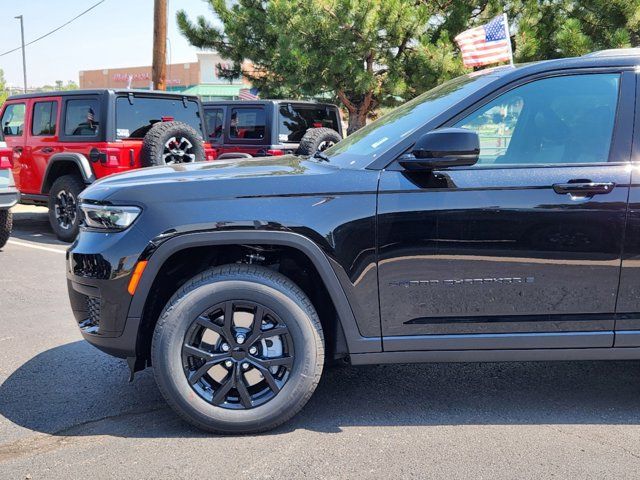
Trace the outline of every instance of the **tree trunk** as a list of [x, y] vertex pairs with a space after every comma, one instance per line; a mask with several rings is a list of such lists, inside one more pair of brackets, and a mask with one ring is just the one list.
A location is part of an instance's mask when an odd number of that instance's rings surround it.
[[364, 110], [360, 104], [357, 109], [353, 111], [349, 111], [347, 135], [351, 135], [353, 133], [366, 125], [366, 122], [368, 111]]
[[154, 19], [153, 42], [152, 74], [153, 88], [157, 90], [166, 90], [166, 48], [167, 26], [167, 0], [155, 0], [154, 5]]

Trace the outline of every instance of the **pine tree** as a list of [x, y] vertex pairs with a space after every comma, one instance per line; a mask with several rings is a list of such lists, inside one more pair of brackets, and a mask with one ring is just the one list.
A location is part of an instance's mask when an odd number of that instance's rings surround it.
[[459, 14], [459, 10], [448, 11], [447, 7], [432, 1], [380, 0], [242, 0], [236, 1], [210, 0], [213, 11], [223, 26], [217, 27], [201, 16], [192, 22], [184, 11], [178, 13], [178, 24], [182, 32], [195, 47], [215, 49], [223, 56], [235, 62], [234, 70], [226, 73], [232, 77], [241, 71], [267, 97], [299, 97], [325, 95], [335, 95], [349, 111], [349, 134], [363, 126], [369, 114], [382, 105], [403, 101], [445, 80], [463, 72], [456, 49], [443, 25], [451, 17]]

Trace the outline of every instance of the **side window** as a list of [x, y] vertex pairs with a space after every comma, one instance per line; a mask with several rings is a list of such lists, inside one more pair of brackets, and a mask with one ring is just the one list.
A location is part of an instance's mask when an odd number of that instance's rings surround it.
[[57, 119], [58, 103], [54, 101], [48, 102], [38, 102], [34, 104], [33, 111], [33, 116], [31, 130], [32, 135], [37, 136], [56, 135], [56, 123]]
[[210, 139], [217, 139], [221, 138], [224, 128], [223, 113], [222, 109], [217, 108], [215, 109], [205, 109], [205, 124], [207, 128], [207, 133]]
[[99, 104], [97, 99], [73, 99], [66, 101], [66, 106], [64, 130], [65, 135], [70, 136], [97, 136], [99, 131]]
[[476, 131], [480, 138], [480, 158], [477, 165], [499, 165], [595, 163], [608, 161], [617, 107], [620, 75], [616, 74], [584, 74], [543, 79], [523, 85], [503, 94], [456, 124], [456, 126]]
[[9, 104], [5, 110], [0, 121], [2, 125], [2, 131], [5, 136], [22, 136], [24, 129], [25, 112], [26, 108], [24, 103]]
[[238, 139], [263, 139], [265, 136], [266, 126], [265, 113], [264, 108], [232, 108], [230, 127], [230, 137]]

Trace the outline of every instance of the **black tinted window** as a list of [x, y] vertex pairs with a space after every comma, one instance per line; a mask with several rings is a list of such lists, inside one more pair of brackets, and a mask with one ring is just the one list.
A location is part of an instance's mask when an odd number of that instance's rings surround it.
[[223, 115], [223, 110], [219, 108], [214, 109], [205, 109], [205, 123], [207, 131], [207, 134], [210, 139], [218, 139], [222, 136], [224, 124]]
[[75, 99], [66, 101], [65, 124], [64, 131], [66, 136], [97, 136], [99, 132], [99, 103], [97, 99]]
[[142, 138], [155, 123], [163, 121], [178, 121], [188, 124], [198, 132], [202, 132], [199, 114], [199, 104], [195, 101], [190, 100], [185, 103], [180, 99], [165, 98], [135, 97], [131, 103], [128, 97], [119, 97], [116, 101], [116, 138]]
[[299, 142], [308, 129], [325, 127], [339, 131], [339, 120], [336, 108], [308, 105], [282, 104], [279, 109], [279, 133], [278, 140], [281, 142]]
[[266, 124], [264, 108], [258, 107], [254, 108], [236, 108], [232, 109], [230, 128], [230, 137], [238, 139], [263, 139], [265, 136]]
[[7, 106], [2, 116], [1, 122], [2, 124], [2, 130], [5, 136], [21, 136], [24, 130], [25, 104], [20, 103], [18, 104], [11, 104]]
[[56, 131], [57, 111], [58, 110], [57, 103], [58, 102], [53, 101], [49, 102], [39, 102], [35, 103], [33, 108], [32, 135], [36, 136], [55, 135]]
[[558, 164], [607, 162], [613, 133], [618, 98], [619, 74], [586, 74], [549, 78], [535, 81], [516, 88], [498, 97], [460, 122], [456, 126], [476, 131], [480, 138], [481, 151], [478, 165], [507, 164]]

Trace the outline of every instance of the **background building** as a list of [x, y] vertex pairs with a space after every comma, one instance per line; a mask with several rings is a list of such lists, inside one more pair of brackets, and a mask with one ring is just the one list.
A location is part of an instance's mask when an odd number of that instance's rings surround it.
[[[250, 84], [245, 80], [238, 78], [231, 81], [220, 77], [219, 65], [225, 66], [229, 62], [221, 58], [217, 53], [209, 52], [197, 53], [198, 62], [171, 64], [167, 64], [166, 75], [167, 90], [183, 92], [200, 96], [203, 100], [238, 99], [241, 89], [249, 88]], [[150, 89], [152, 84], [151, 66], [132, 67], [79, 71], [79, 88], [121, 88]]]

